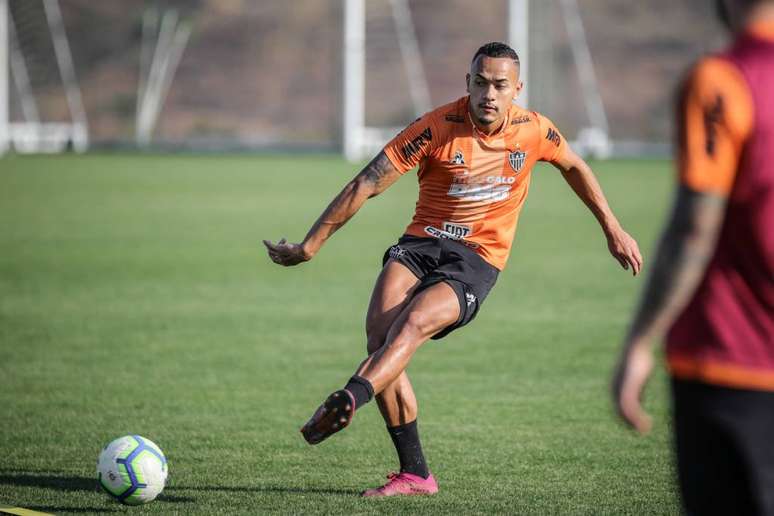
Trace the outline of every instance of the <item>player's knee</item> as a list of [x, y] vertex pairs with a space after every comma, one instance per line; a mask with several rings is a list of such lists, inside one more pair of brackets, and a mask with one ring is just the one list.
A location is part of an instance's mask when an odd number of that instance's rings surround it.
[[401, 329], [401, 334], [412, 339], [420, 338], [427, 335], [430, 330], [432, 325], [429, 317], [421, 311], [415, 310], [409, 313]]
[[401, 327], [400, 334], [401, 340], [406, 340], [410, 342], [423, 342], [430, 337], [447, 326], [455, 322], [458, 312], [448, 311], [428, 313], [422, 310], [413, 310], [407, 316]]

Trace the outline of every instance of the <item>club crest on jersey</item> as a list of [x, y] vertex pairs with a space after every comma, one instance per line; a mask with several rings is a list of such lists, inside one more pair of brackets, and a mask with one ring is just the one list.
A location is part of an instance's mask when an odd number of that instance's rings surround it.
[[457, 150], [453, 157], [450, 161], [450, 164], [455, 165], [463, 165], [465, 164], [464, 157], [461, 151]]
[[509, 153], [508, 159], [511, 166], [513, 170], [517, 173], [521, 171], [525, 163], [527, 153], [522, 151], [517, 150], [513, 152]]

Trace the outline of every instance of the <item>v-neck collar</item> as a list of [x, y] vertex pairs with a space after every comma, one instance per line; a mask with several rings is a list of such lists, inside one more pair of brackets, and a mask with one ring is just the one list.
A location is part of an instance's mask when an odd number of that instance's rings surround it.
[[465, 104], [465, 111], [468, 123], [470, 124], [471, 130], [474, 137], [486, 143], [504, 136], [506, 131], [509, 126], [513, 110], [513, 106], [509, 107], [505, 117], [501, 126], [498, 130], [491, 134], [487, 135], [478, 128], [472, 119], [470, 108], [470, 96], [467, 96]]

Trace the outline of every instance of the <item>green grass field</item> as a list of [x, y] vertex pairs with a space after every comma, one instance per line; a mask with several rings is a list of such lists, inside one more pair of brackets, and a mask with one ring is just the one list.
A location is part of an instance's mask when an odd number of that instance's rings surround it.
[[[364, 314], [383, 251], [397, 239], [412, 215], [417, 185], [412, 173], [367, 206], [308, 264], [285, 270], [269, 262], [260, 239], [299, 239], [355, 169], [331, 156], [267, 157], [91, 155], [87, 156], [7, 158], [0, 161], [0, 504], [59, 513], [209, 514], [319, 513], [550, 514], [674, 514], [680, 511], [671, 467], [667, 386], [661, 370], [649, 388], [647, 406], [657, 418], [653, 434], [639, 439], [614, 421], [608, 395], [609, 373], [642, 281], [623, 271], [609, 254], [596, 222], [552, 167], [537, 167], [509, 263], [474, 324], [421, 348], [409, 369], [420, 403], [419, 421], [426, 455], [442, 491], [435, 497], [368, 500], [357, 498], [358, 491], [381, 483], [398, 462], [374, 403], [361, 410], [350, 428], [315, 448], [306, 445], [297, 430], [327, 393], [343, 385], [365, 353]], [[638, 239], [647, 262], [671, 198], [671, 166], [664, 161], [609, 161], [593, 165], [623, 225]], [[170, 480], [160, 500], [141, 508], [124, 508], [95, 489], [95, 463], [102, 445], [129, 432], [146, 436], [162, 447], [170, 462]]]

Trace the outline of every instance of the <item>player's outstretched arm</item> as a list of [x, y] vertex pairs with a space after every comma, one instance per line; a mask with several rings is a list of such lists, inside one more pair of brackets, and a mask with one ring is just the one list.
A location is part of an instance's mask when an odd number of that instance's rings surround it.
[[599, 184], [588, 164], [568, 147], [561, 158], [553, 163], [561, 171], [564, 178], [578, 196], [592, 212], [601, 226], [607, 239], [609, 251], [619, 262], [625, 270], [631, 268], [633, 275], [637, 275], [642, 268], [643, 260], [636, 241], [623, 229], [611, 210]]
[[269, 256], [275, 263], [286, 266], [292, 266], [310, 260], [319, 250], [328, 238], [348, 221], [360, 208], [366, 200], [377, 195], [382, 192], [397, 180], [401, 175], [382, 150], [358, 175], [350, 181], [329, 205], [317, 220], [301, 243], [290, 243], [283, 238], [275, 244], [267, 240], [262, 240], [268, 251]]
[[724, 217], [726, 202], [725, 198], [716, 195], [696, 192], [683, 185], [678, 192], [671, 217], [661, 238], [651, 271], [622, 349], [621, 356], [613, 376], [612, 391], [616, 411], [625, 423], [642, 433], [647, 432], [652, 424], [650, 418], [641, 406], [641, 398], [652, 369], [652, 345], [655, 340], [662, 337], [693, 295], [701, 280], [714, 250]]

